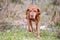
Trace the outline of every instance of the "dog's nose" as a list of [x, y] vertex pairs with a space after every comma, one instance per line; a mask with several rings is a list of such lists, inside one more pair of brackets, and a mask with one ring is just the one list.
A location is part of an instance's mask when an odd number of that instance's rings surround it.
[[33, 18], [33, 15], [30, 16]]

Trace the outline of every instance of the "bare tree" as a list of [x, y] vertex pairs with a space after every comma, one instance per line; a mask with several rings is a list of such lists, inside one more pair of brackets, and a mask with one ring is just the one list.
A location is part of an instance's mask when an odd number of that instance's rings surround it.
[[[53, 1], [54, 9], [53, 7], [54, 13], [52, 16], [51, 21], [55, 22], [56, 23], [58, 19], [57, 18], [60, 13], [57, 13], [57, 9], [58, 11], [57, 6], [59, 6], [60, 5], [60, 1], [59, 0], [55, 0]], [[60, 11], [60, 10], [59, 9], [59, 11]]]
[[5, 0], [5, 4], [1, 12], [2, 15], [0, 16], [3, 17], [1, 16], [6, 17], [6, 15], [8, 11], [8, 8], [10, 7], [8, 7], [10, 3], [10, 0]]

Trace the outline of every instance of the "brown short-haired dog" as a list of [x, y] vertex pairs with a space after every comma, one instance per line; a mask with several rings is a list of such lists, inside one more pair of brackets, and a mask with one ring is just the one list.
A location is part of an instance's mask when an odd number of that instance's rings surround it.
[[32, 21], [36, 23], [36, 26], [37, 36], [40, 37], [40, 21], [39, 23], [40, 19], [40, 10], [37, 6], [33, 5], [31, 6], [29, 6], [26, 11], [26, 17], [28, 24], [26, 25], [28, 25], [27, 29], [29, 30], [27, 31], [33, 32], [34, 29], [33, 29], [32, 25]]

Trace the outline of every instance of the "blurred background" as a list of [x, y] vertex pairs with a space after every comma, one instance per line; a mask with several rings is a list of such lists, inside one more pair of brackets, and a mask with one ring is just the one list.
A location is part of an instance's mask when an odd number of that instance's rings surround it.
[[[0, 40], [36, 40], [37, 39], [35, 35], [37, 34], [32, 35], [34, 34], [28, 32], [26, 29], [27, 24], [26, 15], [26, 11], [27, 7], [33, 4], [37, 5], [41, 10], [41, 14], [40, 23], [41, 35], [41, 39], [44, 40], [60, 40], [60, 0], [0, 0], [0, 33], [1, 37], [0, 35]], [[36, 24], [32, 25], [35, 26], [35, 25]], [[35, 28], [35, 27], [34, 26], [34, 28]], [[27, 33], [28, 33], [28, 34], [27, 35]]]

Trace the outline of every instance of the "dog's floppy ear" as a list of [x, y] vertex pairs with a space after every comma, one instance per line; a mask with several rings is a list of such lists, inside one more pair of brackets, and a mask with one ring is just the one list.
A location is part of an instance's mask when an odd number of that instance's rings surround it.
[[29, 19], [29, 9], [27, 9], [26, 12], [26, 19]]
[[28, 14], [29, 10], [28, 8], [26, 11], [26, 16]]
[[29, 9], [26, 10], [29, 11]]
[[37, 9], [37, 10], [38, 13], [36, 14], [40, 15], [40, 9]]

